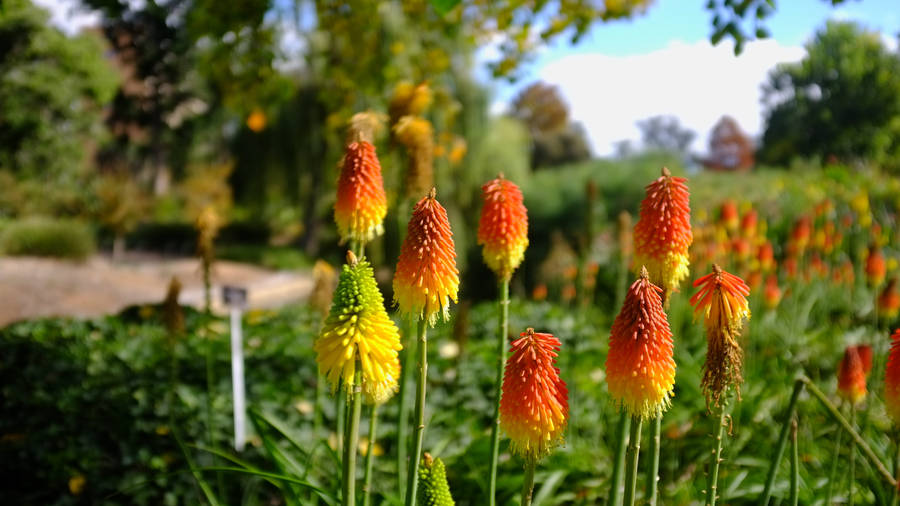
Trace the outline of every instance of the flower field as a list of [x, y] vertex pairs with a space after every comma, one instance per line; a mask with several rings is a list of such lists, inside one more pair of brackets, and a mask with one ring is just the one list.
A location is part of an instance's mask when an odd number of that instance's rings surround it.
[[[523, 477], [533, 479], [532, 504], [606, 504], [615, 488], [618, 501], [650, 501], [654, 462], [658, 467], [657, 504], [707, 503], [711, 483], [721, 504], [757, 504], [770, 493], [770, 504], [846, 502], [887, 505], [893, 501], [897, 445], [891, 415], [898, 405], [896, 371], [888, 357], [900, 302], [896, 287], [898, 182], [873, 173], [860, 178], [839, 167], [781, 172], [687, 175], [690, 203], [689, 275], [658, 291], [655, 322], [665, 322], [673, 345], [656, 349], [674, 363], [674, 384], [646, 379], [663, 390], [644, 400], [632, 369], [642, 344], [641, 309], [625, 309], [653, 300], [652, 277], [633, 264], [632, 230], [620, 224], [639, 222], [643, 188], [660, 174], [648, 161], [641, 178], [573, 165], [559, 178], [574, 185], [585, 174], [600, 188], [593, 241], [550, 279], [524, 254], [523, 272], [512, 272], [507, 336], [545, 336], [531, 344], [515, 341], [504, 381], [495, 490], [497, 505], [523, 502]], [[402, 504], [411, 476], [407, 463], [417, 435], [431, 467], [416, 471], [419, 499], [447, 505], [447, 489], [456, 504], [486, 504], [491, 487], [492, 431], [496, 414], [498, 302], [489, 300], [450, 306], [453, 277], [434, 277], [427, 297], [416, 295], [417, 282], [394, 281], [400, 308], [427, 327], [426, 370], [417, 369], [416, 327], [382, 299], [358, 244], [345, 272], [359, 287], [336, 293], [336, 308], [356, 292], [360, 339], [370, 339], [375, 327], [388, 333], [372, 343], [358, 375], [337, 361], [355, 358], [354, 348], [329, 356], [328, 335], [345, 336], [346, 308], [323, 320], [322, 303], [244, 315], [250, 445], [242, 452], [232, 450], [228, 328], [223, 320], [188, 310], [181, 331], [172, 325], [172, 305], [133, 307], [119, 315], [91, 321], [41, 320], [14, 324], [0, 332], [4, 400], [0, 425], [3, 470], [13, 502], [53, 504], [173, 504], [207, 502], [222, 504], [339, 504], [350, 490], [366, 504]], [[524, 205], [539, 223], [551, 216], [533, 181], [523, 181]], [[636, 467], [634, 437], [626, 448], [620, 406], [644, 425]], [[544, 397], [545, 379], [519, 390], [512, 379], [555, 373], [560, 376], [552, 399]], [[504, 242], [484, 243], [501, 280], [520, 262], [499, 262]], [[429, 272], [452, 273], [447, 255], [409, 270], [410, 281]], [[411, 241], [455, 225], [422, 217], [427, 226], [408, 235]], [[353, 420], [354, 404], [337, 383], [354, 392], [354, 377], [369, 377], [360, 383], [362, 405]], [[421, 425], [413, 402], [420, 377], [426, 385]], [[369, 441], [370, 402], [378, 402], [377, 437]], [[604, 190], [639, 197], [635, 202], [604, 201]], [[354, 482], [345, 483], [347, 457], [358, 453]], [[522, 361], [530, 345], [542, 350], [533, 367]], [[659, 444], [654, 444], [653, 419], [661, 413]], [[719, 449], [717, 480], [710, 480], [715, 449]], [[430, 196], [417, 205], [424, 214], [431, 210]], [[548, 402], [543, 415], [526, 408]], [[453, 244], [437, 238], [444, 256]], [[410, 369], [399, 376], [391, 359]], [[407, 422], [398, 423], [402, 396]], [[619, 217], [620, 209], [635, 214], [633, 221]], [[345, 437], [348, 424], [357, 430], [355, 438]], [[522, 242], [511, 242], [514, 257]]]

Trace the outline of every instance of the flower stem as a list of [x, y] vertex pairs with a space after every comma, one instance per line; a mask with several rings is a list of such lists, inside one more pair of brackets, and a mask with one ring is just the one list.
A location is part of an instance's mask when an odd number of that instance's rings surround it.
[[339, 385], [335, 393], [335, 408], [337, 443], [337, 453], [342, 456], [343, 454], [344, 439], [346, 431], [346, 393], [343, 386]]
[[397, 431], [397, 465], [398, 491], [406, 490], [407, 466], [408, 436], [409, 414], [409, 373], [412, 349], [415, 343], [411, 337], [415, 332], [416, 325], [414, 319], [406, 319], [406, 331], [404, 335], [404, 348], [401, 355], [401, 361]]
[[659, 476], [660, 444], [661, 422], [662, 416], [661, 414], [653, 419], [652, 425], [649, 451], [651, 460], [648, 468], [647, 481], [647, 504], [650, 506], [656, 506], [657, 502], [657, 492]]
[[803, 382], [808, 390], [826, 409], [835, 421], [841, 425], [865, 456], [869, 459], [871, 463], [882, 477], [893, 487], [897, 487], [897, 481], [891, 473], [884, 465], [867, 443], [839, 411], [837, 408], [817, 386], [807, 376], [801, 376], [798, 381]]
[[796, 411], [796, 406], [798, 398], [804, 387], [804, 382], [799, 378], [795, 383], [793, 391], [788, 406], [786, 415], [781, 430], [775, 452], [772, 457], [769, 468], [764, 489], [759, 504], [767, 506], [771, 498], [774, 483], [778, 467], [785, 449], [790, 428], [790, 422], [793, 418]]
[[792, 419], [791, 424], [791, 449], [790, 470], [791, 474], [790, 483], [790, 495], [789, 504], [793, 506], [798, 506], [799, 476], [799, 461], [798, 450], [797, 433], [798, 427], [796, 419]]
[[[848, 504], [849, 506], [853, 506], [855, 502], [854, 497], [856, 453], [855, 449], [851, 444], [849, 458], [849, 481]], [[850, 404], [850, 424], [855, 425], [856, 412], [855, 407], [851, 402]]]
[[[895, 477], [900, 473], [900, 440], [898, 440], [896, 432], [893, 437], [896, 446], [893, 465], [893, 470]], [[897, 506], [900, 501], [900, 489], [897, 487], [893, 487], [892, 491], [892, 495], [891, 506]]]
[[826, 498], [825, 505], [831, 505], [833, 496], [833, 485], [836, 480], [837, 471], [843, 434], [843, 428], [838, 426], [834, 451], [832, 457], [832, 464], [826, 489]]
[[534, 485], [534, 478], [536, 462], [535, 458], [527, 458], [525, 464], [524, 482], [523, 483], [521, 505], [524, 506], [531, 506], [532, 502]]
[[496, 485], [500, 436], [499, 432], [500, 414], [500, 404], [504, 367], [506, 361], [508, 326], [509, 284], [509, 279], [502, 279], [499, 284], [499, 313], [498, 343], [495, 383], [494, 414], [491, 432], [491, 450], [490, 473], [489, 500], [490, 506], [496, 506]]
[[721, 453], [723, 445], [725, 420], [726, 412], [724, 403], [720, 408], [719, 416], [714, 438], [709, 470], [706, 498], [706, 505], [711, 506], [715, 506], [717, 499], [718, 487], [717, 487], [719, 467], [721, 460]]
[[367, 437], [368, 439], [365, 464], [365, 470], [363, 490], [363, 506], [369, 506], [371, 503], [371, 484], [373, 472], [375, 447], [377, 435], [378, 404], [373, 404], [370, 411], [369, 428]]
[[342, 506], [355, 506], [356, 472], [356, 458], [358, 443], [358, 432], [361, 410], [361, 386], [362, 374], [361, 365], [357, 360], [354, 376], [354, 382], [348, 400], [350, 408], [343, 449]]
[[628, 446], [628, 453], [626, 465], [626, 469], [624, 499], [623, 504], [626, 506], [633, 506], [635, 503], [635, 497], [640, 447], [640, 441], [642, 425], [642, 418], [639, 416], [634, 416], [631, 421], [630, 434]]
[[609, 493], [607, 503], [610, 506], [617, 506], [619, 501], [622, 470], [625, 464], [625, 458], [631, 419], [631, 418], [625, 410], [621, 411], [619, 421], [617, 427], [617, 443]]
[[418, 321], [417, 335], [418, 347], [418, 374], [416, 386], [415, 424], [414, 429], [413, 450], [410, 454], [408, 469], [405, 505], [410, 506], [416, 504], [418, 480], [418, 466], [422, 453], [424, 440], [425, 422], [425, 410], [427, 367], [427, 320], [423, 318]]

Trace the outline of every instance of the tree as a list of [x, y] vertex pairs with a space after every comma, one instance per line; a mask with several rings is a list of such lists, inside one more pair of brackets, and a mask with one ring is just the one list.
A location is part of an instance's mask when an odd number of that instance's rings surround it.
[[754, 148], [752, 140], [744, 133], [736, 121], [732, 117], [725, 115], [717, 122], [712, 131], [709, 143], [709, 155], [702, 161], [705, 167], [712, 170], [745, 170], [751, 168], [754, 164]]
[[5, 0], [0, 9], [0, 167], [11, 171], [19, 178], [39, 178], [45, 183], [58, 183], [78, 186], [76, 178], [84, 173], [91, 140], [102, 137], [102, 108], [112, 97], [116, 84], [115, 75], [104, 60], [101, 40], [92, 34], [69, 37], [49, 25], [49, 15], [26, 0]]
[[829, 22], [806, 46], [807, 55], [801, 62], [779, 65], [771, 72], [765, 90], [766, 122], [760, 158], [770, 163], [787, 164], [794, 156], [832, 158], [847, 161], [870, 161], [895, 169], [900, 168], [900, 58], [885, 47], [877, 33], [869, 32], [852, 23]]
[[666, 151], [687, 156], [690, 145], [696, 136], [694, 132], [682, 126], [677, 118], [673, 116], [654, 116], [636, 123], [641, 132], [644, 149]]
[[571, 121], [568, 107], [556, 87], [542, 82], [537, 82], [524, 89], [515, 99], [511, 107], [511, 115], [522, 122], [529, 131], [532, 142], [532, 151], [531, 164], [533, 168], [546, 167], [583, 160], [590, 157], [590, 151], [583, 127]]

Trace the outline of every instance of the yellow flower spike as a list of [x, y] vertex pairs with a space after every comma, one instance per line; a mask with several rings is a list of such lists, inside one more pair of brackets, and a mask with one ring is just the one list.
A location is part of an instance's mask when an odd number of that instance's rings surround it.
[[358, 260], [352, 252], [348, 252], [348, 263], [343, 266], [330, 312], [326, 320], [321, 334], [314, 344], [320, 370], [330, 383], [334, 392], [340, 382], [344, 382], [347, 392], [351, 391], [357, 360], [362, 370], [362, 390], [367, 403], [382, 403], [391, 397], [398, 387], [400, 368], [398, 353], [402, 348], [398, 329], [385, 311], [383, 298], [377, 286], [372, 267], [365, 258]]

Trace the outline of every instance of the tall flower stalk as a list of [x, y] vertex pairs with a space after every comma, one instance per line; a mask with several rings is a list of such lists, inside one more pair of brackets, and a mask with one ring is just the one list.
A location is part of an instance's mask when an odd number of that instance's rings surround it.
[[[889, 355], [886, 366], [884, 384], [884, 402], [886, 410], [893, 422], [895, 430], [900, 426], [900, 329], [898, 329], [891, 335], [891, 343]], [[896, 477], [900, 477], [900, 439], [895, 438], [895, 463], [893, 471]], [[895, 488], [892, 500], [892, 504], [897, 504], [900, 500], [900, 489]]]
[[612, 326], [606, 363], [607, 384], [611, 397], [621, 410], [631, 417], [631, 423], [626, 464], [624, 502], [626, 506], [634, 505], [641, 430], [644, 421], [660, 417], [669, 407], [675, 380], [674, 343], [662, 300], [663, 289], [651, 283], [647, 269], [643, 267], [640, 276], [629, 288], [621, 309]]
[[349, 251], [335, 291], [333, 303], [320, 335], [313, 345], [320, 372], [330, 382], [333, 393], [341, 386], [346, 395], [348, 411], [344, 434], [342, 468], [343, 504], [355, 506], [356, 460], [361, 405], [363, 400], [370, 404], [381, 404], [396, 392], [400, 368], [398, 353], [401, 348], [399, 331], [385, 310], [383, 298], [377, 286], [372, 267], [365, 258], [359, 259]]
[[523, 259], [525, 250], [528, 245], [528, 228], [527, 211], [523, 203], [523, 197], [519, 188], [501, 174], [496, 178], [482, 185], [482, 194], [484, 202], [478, 229], [478, 243], [483, 246], [483, 257], [485, 262], [497, 276], [499, 283], [498, 329], [494, 416], [491, 433], [491, 448], [489, 502], [491, 506], [496, 505], [496, 486], [499, 446], [500, 402], [507, 344], [508, 328], [509, 284], [512, 275]]
[[[847, 347], [838, 368], [838, 396], [849, 406], [851, 425], [855, 425], [855, 413], [857, 405], [864, 401], [867, 394], [867, 378], [872, 366], [872, 348], [866, 345]], [[856, 454], [855, 449], [851, 443], [849, 450], [849, 473], [850, 481], [849, 500], [852, 505], [854, 501], [854, 489]], [[838, 455], [834, 455], [835, 461]]]
[[[670, 295], [678, 290], [678, 286], [687, 275], [690, 257], [689, 249], [693, 241], [688, 190], [685, 178], [674, 177], [664, 166], [660, 177], [646, 187], [646, 195], [641, 203], [639, 220], [634, 229], [633, 238], [637, 264], [647, 268], [650, 277], [662, 290], [663, 307], [668, 308]], [[650, 464], [647, 469], [647, 502], [652, 506], [656, 506], [660, 449], [661, 414], [651, 420]], [[618, 489], [618, 482], [613, 486]]]
[[402, 314], [410, 315], [417, 319], [417, 354], [418, 358], [416, 383], [415, 430], [411, 448], [405, 502], [406, 506], [416, 505], [418, 482], [418, 468], [423, 449], [425, 426], [425, 407], [427, 372], [427, 326], [433, 326], [441, 315], [448, 321], [450, 301], [456, 302], [459, 282], [455, 250], [450, 225], [446, 211], [436, 199], [436, 192], [434, 188], [415, 205], [401, 250], [393, 282], [394, 298]]
[[747, 298], [751, 290], [742, 279], [723, 270], [714, 263], [713, 272], [698, 279], [694, 284], [699, 290], [690, 300], [696, 315], [703, 314], [708, 346], [701, 384], [709, 408], [713, 406], [719, 410], [710, 462], [706, 495], [706, 504], [712, 506], [716, 504], [718, 475], [723, 442], [727, 399], [725, 399], [728, 389], [733, 389], [738, 399], [740, 398], [740, 385], [743, 381], [742, 374], [743, 351], [738, 341], [744, 320], [751, 317]]
[[559, 376], [556, 360], [561, 344], [552, 334], [536, 332], [530, 327], [510, 344], [511, 357], [506, 362], [500, 406], [500, 425], [511, 441], [510, 450], [524, 460], [524, 476], [521, 505], [528, 506], [532, 503], [535, 467], [538, 461], [562, 441], [568, 418], [568, 391], [565, 383]]

